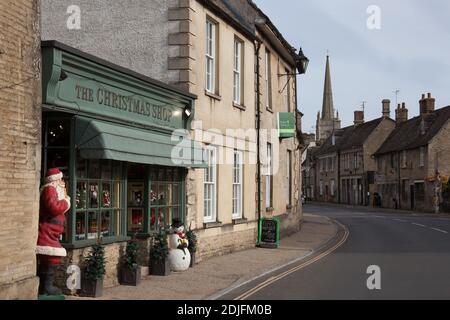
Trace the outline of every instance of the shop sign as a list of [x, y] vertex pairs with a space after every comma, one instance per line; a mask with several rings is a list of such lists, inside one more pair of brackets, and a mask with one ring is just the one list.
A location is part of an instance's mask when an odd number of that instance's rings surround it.
[[288, 112], [281, 112], [277, 114], [278, 132], [280, 140], [281, 139], [296, 137], [295, 136], [295, 120], [294, 113]]
[[84, 57], [83, 53], [71, 52], [71, 48], [60, 49], [55, 47], [44, 47], [43, 52], [43, 100], [44, 104], [74, 111], [78, 114], [91, 116], [93, 115], [145, 126], [155, 127], [172, 131], [176, 129], [188, 129], [188, 122], [184, 116], [184, 111], [186, 107], [193, 109], [194, 98], [160, 84], [154, 83], [129, 74], [113, 65], [109, 65], [105, 62], [89, 60], [94, 58]]

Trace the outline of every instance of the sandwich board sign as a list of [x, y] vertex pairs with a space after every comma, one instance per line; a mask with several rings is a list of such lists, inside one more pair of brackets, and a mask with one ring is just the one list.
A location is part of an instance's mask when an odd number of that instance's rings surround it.
[[280, 221], [278, 217], [274, 217], [272, 218], [261, 218], [259, 222], [259, 226], [258, 245], [259, 247], [270, 248], [278, 248], [280, 240]]

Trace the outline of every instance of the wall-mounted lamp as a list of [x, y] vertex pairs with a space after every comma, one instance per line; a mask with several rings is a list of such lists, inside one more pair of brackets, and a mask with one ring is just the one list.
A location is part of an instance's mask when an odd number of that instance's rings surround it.
[[296, 66], [300, 74], [305, 74], [309, 63], [309, 60], [304, 54], [301, 47], [300, 47], [298, 55], [297, 53], [296, 62]]

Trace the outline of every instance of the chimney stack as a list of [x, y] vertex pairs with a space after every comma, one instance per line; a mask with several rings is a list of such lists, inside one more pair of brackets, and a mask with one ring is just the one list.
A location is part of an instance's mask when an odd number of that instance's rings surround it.
[[420, 108], [420, 115], [423, 115], [431, 113], [435, 111], [435, 98], [432, 97], [430, 92], [429, 94], [428, 92], [427, 97], [425, 97], [425, 94], [422, 94], [422, 98], [419, 102]]
[[389, 99], [386, 99], [382, 100], [382, 114], [384, 118], [389, 118], [390, 116], [390, 101]]
[[407, 121], [408, 119], [408, 108], [407, 110], [406, 105], [404, 102], [400, 105], [399, 103], [396, 111], [396, 119], [397, 125]]
[[359, 125], [364, 123], [364, 111], [355, 111], [354, 114], [354, 125]]

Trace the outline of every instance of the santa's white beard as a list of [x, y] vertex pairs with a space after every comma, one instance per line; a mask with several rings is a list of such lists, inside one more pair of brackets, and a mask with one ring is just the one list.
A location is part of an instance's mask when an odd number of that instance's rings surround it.
[[58, 196], [58, 200], [62, 200], [65, 199], [66, 195], [66, 193], [65, 188], [59, 185], [57, 185], [55, 186]]

